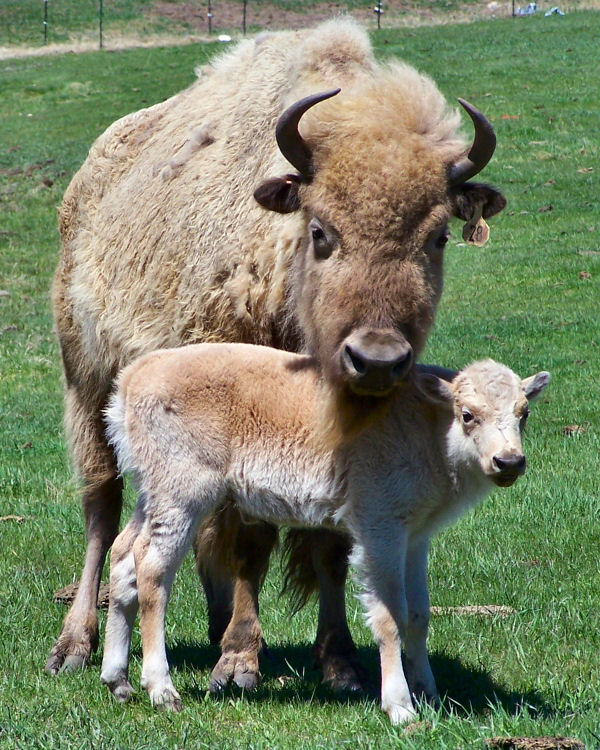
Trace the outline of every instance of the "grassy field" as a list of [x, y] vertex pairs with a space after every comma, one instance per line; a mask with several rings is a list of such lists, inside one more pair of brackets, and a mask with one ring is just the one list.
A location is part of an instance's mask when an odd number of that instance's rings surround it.
[[[517, 613], [507, 619], [441, 615], [432, 620], [430, 643], [434, 671], [445, 700], [441, 712], [426, 711], [411, 733], [392, 728], [378, 709], [376, 691], [369, 698], [338, 698], [322, 687], [310, 664], [310, 647], [316, 622], [314, 606], [291, 618], [285, 600], [278, 601], [279, 575], [275, 562], [262, 596], [262, 620], [272, 656], [263, 663], [264, 680], [255, 695], [230, 693], [217, 700], [205, 695], [217, 651], [207, 645], [205, 608], [189, 560], [177, 579], [168, 618], [168, 644], [174, 679], [187, 708], [176, 716], [153, 713], [141, 691], [130, 706], [117, 705], [99, 682], [100, 654], [87, 671], [55, 680], [42, 669], [65, 612], [52, 598], [53, 591], [78, 577], [85, 547], [77, 488], [69, 470], [61, 428], [62, 402], [59, 359], [49, 308], [49, 285], [58, 254], [56, 206], [94, 138], [118, 116], [166, 97], [191, 82], [194, 64], [206, 61], [217, 48], [211, 45], [1, 61], [0, 140], [0, 407], [0, 748], [322, 748], [327, 747], [484, 748], [483, 739], [499, 735], [567, 735], [579, 737], [589, 748], [600, 747], [600, 500], [598, 419], [600, 344], [600, 216], [599, 212], [600, 72], [597, 53], [600, 13], [574, 13], [561, 18], [537, 17], [434, 29], [387, 31], [375, 37], [381, 55], [399, 55], [434, 76], [449, 99], [463, 96], [480, 106], [494, 122], [500, 146], [484, 177], [502, 187], [510, 205], [491, 225], [491, 242], [483, 249], [465, 247], [456, 223], [447, 252], [445, 293], [425, 359], [454, 367], [484, 356], [493, 356], [524, 375], [548, 368], [554, 380], [533, 411], [525, 441], [530, 471], [514, 488], [497, 492], [473, 514], [439, 536], [433, 547], [430, 584], [433, 605], [493, 604], [513, 606]], [[363, 659], [377, 684], [377, 654], [351, 592], [348, 597], [352, 626]], [[140, 648], [134, 639], [133, 684], [139, 686]]]

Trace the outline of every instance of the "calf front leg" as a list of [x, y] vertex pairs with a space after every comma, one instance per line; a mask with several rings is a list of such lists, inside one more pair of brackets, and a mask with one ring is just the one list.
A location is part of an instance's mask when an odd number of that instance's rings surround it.
[[427, 567], [429, 544], [429, 538], [421, 538], [410, 541], [407, 553], [405, 571], [406, 591], [408, 614], [405, 641], [406, 670], [411, 692], [417, 700], [423, 698], [436, 707], [439, 705], [439, 697], [427, 652], [427, 640], [430, 611], [427, 583]]
[[381, 707], [388, 715], [392, 724], [401, 724], [413, 720], [416, 716], [401, 658], [401, 643], [405, 638], [407, 627], [407, 607], [404, 576], [406, 551], [406, 535], [404, 532], [394, 539], [373, 538], [358, 545], [353, 555], [353, 561], [358, 567], [366, 589], [361, 597], [366, 610], [367, 620], [379, 648], [381, 667]]

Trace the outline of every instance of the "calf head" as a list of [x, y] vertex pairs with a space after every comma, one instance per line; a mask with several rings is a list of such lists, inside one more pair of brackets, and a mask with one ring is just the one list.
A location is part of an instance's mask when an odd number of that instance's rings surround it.
[[452, 382], [445, 382], [430, 374], [416, 378], [421, 390], [426, 391], [428, 396], [448, 405], [453, 411], [453, 420], [448, 439], [448, 447], [453, 461], [473, 466], [478, 466], [482, 474], [497, 485], [504, 487], [512, 485], [525, 471], [526, 461], [522, 448], [521, 437], [529, 412], [529, 403], [543, 391], [550, 379], [550, 374], [544, 371], [522, 380], [508, 368], [491, 360], [485, 360], [471, 365], [456, 375]]
[[[279, 148], [298, 172], [268, 180], [255, 190], [255, 199], [264, 207], [281, 213], [298, 212], [303, 239], [291, 278], [292, 309], [308, 350], [316, 357], [327, 379], [362, 396], [387, 396], [409, 373], [426, 340], [442, 290], [443, 253], [448, 237], [448, 220], [452, 214], [469, 219], [476, 205], [488, 217], [503, 209], [505, 201], [502, 195], [487, 185], [466, 182], [486, 165], [495, 148], [495, 136], [486, 118], [469, 105], [463, 103], [475, 125], [476, 136], [467, 156], [464, 141], [456, 135], [459, 113], [449, 111], [433, 83], [409, 68], [396, 65], [383, 70], [379, 79], [355, 86], [337, 97], [338, 90], [310, 96], [293, 104], [280, 118], [276, 131]], [[302, 116], [306, 137], [297, 130]]]

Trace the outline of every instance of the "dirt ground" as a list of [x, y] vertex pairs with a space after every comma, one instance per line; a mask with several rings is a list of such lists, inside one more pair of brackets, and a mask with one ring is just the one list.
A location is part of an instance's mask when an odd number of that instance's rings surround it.
[[[384, 10], [381, 21], [382, 26], [417, 25], [444, 23], [510, 15], [513, 0], [482, 0], [465, 4], [463, 8], [448, 10], [439, 8], [442, 4], [433, 0], [425, 5], [416, 5], [407, 0], [389, 0], [381, 4]], [[348, 6], [343, 2], [326, 2], [313, 4], [304, 12], [276, 8], [270, 5], [248, 2], [246, 24], [248, 29], [295, 29], [309, 26], [344, 12]], [[197, 33], [208, 33], [207, 5], [191, 2], [175, 4], [157, 1], [152, 4], [150, 13], [186, 24]], [[238, 0], [216, 0], [212, 5], [212, 33], [236, 31], [242, 29], [243, 3]], [[352, 16], [364, 24], [373, 27], [377, 26], [377, 14], [373, 11], [378, 2], [373, 2], [351, 10]]]

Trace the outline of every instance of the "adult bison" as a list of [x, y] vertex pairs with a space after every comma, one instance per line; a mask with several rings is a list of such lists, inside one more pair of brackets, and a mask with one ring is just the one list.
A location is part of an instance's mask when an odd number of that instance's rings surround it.
[[[53, 301], [66, 381], [66, 424], [76, 467], [81, 478], [88, 548], [78, 593], [46, 665], [51, 672], [83, 665], [99, 642], [95, 602], [104, 558], [117, 533], [122, 503], [122, 483], [105, 436], [103, 412], [115, 373], [134, 357], [154, 349], [201, 341], [250, 342], [313, 353], [342, 410], [350, 400], [367, 410], [405, 376], [425, 343], [442, 289], [442, 259], [449, 217], [492, 216], [504, 207], [504, 198], [489, 186], [466, 182], [485, 166], [496, 144], [491, 126], [480, 113], [465, 104], [476, 129], [470, 150], [458, 133], [459, 113], [449, 109], [432, 81], [401, 62], [376, 63], [366, 34], [350, 21], [334, 21], [308, 32], [275, 34], [244, 42], [200, 71], [192, 87], [159, 104], [122, 118], [99, 137], [67, 190], [60, 212], [62, 252], [54, 283]], [[317, 650], [325, 676], [336, 686], [356, 686], [358, 678], [343, 606], [346, 543], [334, 535], [321, 535], [317, 542], [296, 542], [297, 559], [309, 559], [321, 589]], [[271, 527], [240, 526], [235, 549], [239, 576], [261, 577], [276, 533]], [[207, 557], [204, 571], [213, 640], [220, 639], [231, 611], [232, 578]], [[213, 535], [229, 532], [215, 523]]]

